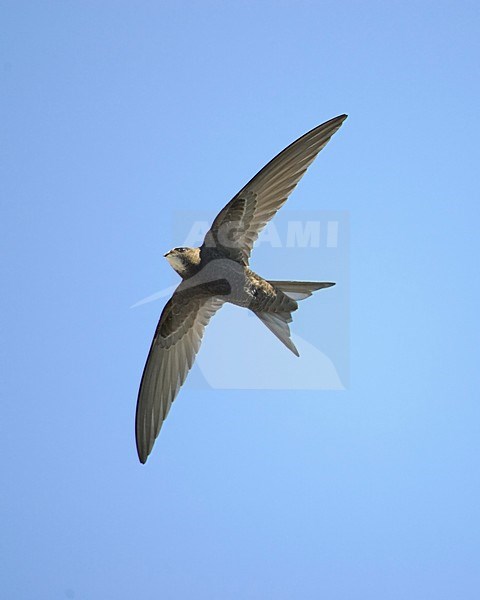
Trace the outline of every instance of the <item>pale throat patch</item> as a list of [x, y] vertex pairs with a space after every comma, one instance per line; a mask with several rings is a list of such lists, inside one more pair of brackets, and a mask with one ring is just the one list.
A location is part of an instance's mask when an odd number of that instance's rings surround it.
[[182, 273], [185, 269], [184, 263], [183, 263], [182, 259], [177, 256], [173, 254], [169, 254], [171, 255], [166, 256], [166, 258], [169, 263], [172, 267], [177, 273]]

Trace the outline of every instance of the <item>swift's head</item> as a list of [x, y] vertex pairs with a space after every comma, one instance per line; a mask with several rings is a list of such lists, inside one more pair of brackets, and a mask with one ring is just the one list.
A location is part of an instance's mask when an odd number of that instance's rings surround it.
[[200, 248], [187, 248], [181, 247], [179, 248], [175, 248], [166, 253], [165, 257], [174, 270], [183, 278], [190, 275], [194, 271], [196, 266], [200, 263]]

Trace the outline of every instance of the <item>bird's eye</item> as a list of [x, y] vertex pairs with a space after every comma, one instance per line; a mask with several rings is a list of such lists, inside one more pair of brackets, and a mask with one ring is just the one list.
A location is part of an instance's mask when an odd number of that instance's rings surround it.
[[181, 253], [185, 251], [185, 248], [181, 247], [183, 248], [177, 248], [177, 251]]

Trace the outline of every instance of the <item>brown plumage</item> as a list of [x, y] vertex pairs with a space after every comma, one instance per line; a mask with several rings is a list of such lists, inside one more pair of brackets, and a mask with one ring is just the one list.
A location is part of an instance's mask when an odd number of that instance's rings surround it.
[[252, 310], [273, 333], [298, 357], [298, 352], [290, 337], [289, 324], [292, 320], [291, 313], [298, 309], [298, 301], [310, 296], [316, 290], [334, 285], [326, 282], [267, 281], [247, 267], [253, 245], [264, 226], [282, 206], [316, 156], [346, 119], [346, 115], [341, 115], [315, 128], [290, 145], [265, 166], [217, 215], [200, 248], [176, 248], [164, 255], [182, 280], [163, 310], [149, 353], [139, 389], [136, 414], [136, 441], [139, 460], [145, 463], [171, 406], [192, 365], [200, 346], [205, 326], [225, 301]]

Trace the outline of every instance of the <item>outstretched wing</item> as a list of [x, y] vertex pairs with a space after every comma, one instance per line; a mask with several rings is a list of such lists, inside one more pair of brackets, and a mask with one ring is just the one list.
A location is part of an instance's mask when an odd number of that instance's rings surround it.
[[286, 201], [311, 163], [348, 116], [341, 115], [317, 127], [296, 140], [273, 159], [225, 206], [215, 219], [210, 230], [207, 234], [201, 249], [202, 254], [208, 253], [208, 248], [216, 248], [225, 256], [247, 266], [253, 245], [262, 229]]
[[192, 288], [183, 291], [181, 283], [166, 305], [161, 315], [152, 343], [143, 373], [138, 396], [136, 412], [136, 442], [138, 455], [141, 462], [145, 463], [171, 406], [193, 363], [200, 346], [205, 327], [212, 316], [224, 302], [220, 299], [208, 297]]

